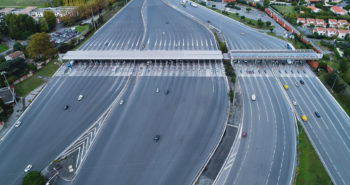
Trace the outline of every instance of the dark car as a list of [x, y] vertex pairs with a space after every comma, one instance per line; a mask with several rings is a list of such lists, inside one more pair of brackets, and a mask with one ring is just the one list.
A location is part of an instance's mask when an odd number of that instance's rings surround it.
[[160, 135], [156, 135], [154, 138], [154, 141], [157, 142], [160, 140]]
[[245, 133], [244, 131], [242, 134], [242, 137], [246, 137], [247, 135], [246, 131]]
[[315, 112], [316, 117], [320, 118], [320, 114], [317, 112]]
[[302, 80], [299, 81], [301, 82], [299, 83], [304, 84], [304, 81]]
[[170, 91], [168, 89], [167, 91], [166, 89], [165, 94], [168, 95]]
[[69, 109], [69, 105], [65, 105], [64, 107], [64, 111], [65, 110]]

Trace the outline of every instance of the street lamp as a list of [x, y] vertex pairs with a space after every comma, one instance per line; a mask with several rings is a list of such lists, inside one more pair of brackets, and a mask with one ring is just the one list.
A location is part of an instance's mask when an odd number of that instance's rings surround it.
[[331, 90], [332, 94], [334, 92], [333, 89], [335, 85], [337, 79], [339, 75], [337, 74], [339, 73], [338, 70], [334, 73], [336, 73], [336, 77], [333, 83]]

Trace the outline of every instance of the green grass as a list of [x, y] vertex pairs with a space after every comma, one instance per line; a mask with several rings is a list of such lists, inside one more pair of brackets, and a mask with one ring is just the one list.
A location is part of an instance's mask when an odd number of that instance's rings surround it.
[[278, 5], [273, 5], [274, 8], [280, 13], [285, 16], [286, 15], [291, 14], [289, 15], [295, 16], [296, 14], [295, 9], [294, 11], [294, 6], [290, 6]]
[[[256, 20], [245, 17], [244, 19], [241, 19], [241, 15], [236, 15], [235, 13], [227, 12], [225, 12], [229, 14], [225, 16], [227, 16], [231, 18], [248, 26], [256, 29], [260, 29], [269, 30], [270, 28], [274, 28], [274, 26], [266, 26], [265, 21], [263, 26], [259, 26], [258, 23], [258, 21]], [[221, 14], [221, 10], [214, 8], [215, 9], [211, 8], [213, 10]], [[226, 14], [222, 14], [224, 15]]]
[[88, 24], [84, 24], [86, 25], [78, 26], [74, 29], [79, 32], [83, 32], [89, 28], [89, 25]]
[[4, 44], [0, 44], [0, 53], [1, 53], [9, 49], [9, 48], [6, 44], [2, 43]]
[[44, 7], [46, 2], [49, 2], [49, 0], [0, 0], [0, 6], [5, 6], [3, 7], [8, 6], [21, 7], [30, 6], [35, 6]]
[[59, 67], [59, 65], [55, 64], [56, 60], [54, 60], [50, 62], [44, 67], [37, 72], [31, 77], [16, 85], [15, 84], [15, 89], [16, 93], [20, 96], [25, 96], [38, 87], [44, 83], [44, 80], [39, 78], [39, 76], [43, 76], [50, 77], [56, 72]]
[[298, 135], [299, 143], [299, 149], [300, 155], [298, 161], [299, 159], [299, 165], [297, 168], [297, 174], [296, 179], [294, 184], [299, 185], [328, 185], [330, 181], [330, 177], [328, 175], [319, 158], [307, 136], [304, 130], [302, 132], [302, 126], [298, 120], [299, 137]]

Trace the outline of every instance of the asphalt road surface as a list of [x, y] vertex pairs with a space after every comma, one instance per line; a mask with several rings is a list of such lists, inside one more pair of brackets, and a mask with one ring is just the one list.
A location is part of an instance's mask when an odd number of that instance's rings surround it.
[[286, 49], [286, 42], [276, 38], [260, 32], [234, 20], [211, 10], [200, 5], [197, 7], [192, 7], [188, 2], [186, 7], [184, 7], [180, 4], [180, 0], [167, 0], [172, 4], [180, 10], [186, 12], [191, 15], [197, 18], [207, 25], [207, 26], [211, 25], [218, 29], [222, 31], [225, 36], [229, 50], [230, 49], [282, 49]]
[[[81, 167], [77, 176], [70, 184], [82, 184], [86, 185], [101, 184], [140, 184], [144, 185], [181, 184], [191, 184], [221, 136], [226, 119], [228, 104], [227, 88], [225, 78], [221, 77], [165, 77], [152, 77], [137, 77], [123, 97], [125, 103], [121, 105], [117, 104], [102, 130], [95, 143]], [[161, 139], [156, 143], [153, 139], [158, 133]], [[160, 88], [160, 92], [156, 94], [156, 88]], [[166, 90], [170, 91], [168, 95], [164, 94]]]
[[[295, 108], [296, 111], [299, 116], [306, 115], [308, 119], [308, 122], [302, 122], [304, 128], [318, 153], [334, 183], [338, 185], [344, 184], [350, 184], [350, 157], [350, 119], [344, 111], [328, 91], [313, 73], [307, 65], [303, 66], [284, 66], [275, 66], [273, 71], [278, 75], [281, 82], [289, 86], [289, 90], [286, 91], [290, 99], [298, 104]], [[320, 118], [316, 117], [315, 112], [319, 113], [321, 117]], [[301, 85], [299, 80], [303, 80], [305, 84]], [[297, 81], [299, 86], [295, 86]], [[303, 70], [306, 72], [301, 72]]]
[[[239, 142], [238, 151], [229, 155], [229, 160], [226, 161], [214, 184], [220, 185], [225, 184], [229, 185], [234, 184], [238, 185], [243, 184], [251, 185], [258, 184], [279, 184], [283, 185], [287, 184], [291, 184], [295, 169], [296, 163], [296, 129], [292, 111], [289, 106], [286, 98], [280, 89], [278, 82], [274, 77], [271, 71], [267, 68], [265, 74], [263, 66], [258, 67], [253, 65], [241, 65], [236, 64], [235, 67], [243, 97], [243, 126], [239, 134], [246, 132], [248, 136], [238, 138]], [[256, 94], [256, 101], [251, 100], [251, 94]]]
[[[126, 77], [118, 77], [104, 76], [100, 77], [78, 76], [71, 77], [65, 76], [57, 76], [52, 78], [40, 95], [35, 100], [20, 119], [22, 123], [19, 128], [14, 128], [0, 144], [0, 154], [2, 157], [0, 168], [0, 183], [5, 185], [20, 184], [24, 175], [24, 168], [29, 164], [33, 164], [33, 170], [41, 171], [47, 165], [72, 142], [76, 139], [77, 135], [79, 135], [93, 123], [96, 119], [109, 105], [119, 93], [126, 81]], [[79, 94], [83, 94], [85, 98], [81, 101], [77, 101]], [[71, 106], [68, 110], [64, 110], [65, 105]], [[92, 67], [90, 73], [96, 72]]]
[[205, 27], [175, 10], [160, 0], [133, 0], [106, 24], [103, 28], [99, 30], [86, 42], [78, 50], [133, 50], [138, 49], [145, 50], [216, 50], [217, 48], [214, 36]]

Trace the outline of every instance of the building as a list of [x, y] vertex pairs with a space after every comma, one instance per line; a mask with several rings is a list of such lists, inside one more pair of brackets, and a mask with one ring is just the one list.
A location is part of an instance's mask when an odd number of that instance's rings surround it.
[[337, 35], [337, 29], [333, 28], [327, 28], [327, 35], [328, 37], [332, 37]]
[[330, 10], [335, 14], [338, 15], [346, 15], [347, 13], [345, 10], [340, 7], [334, 6], [332, 6]]
[[297, 23], [298, 25], [301, 24], [304, 26], [306, 23], [306, 22], [305, 18], [297, 18]]
[[315, 19], [311, 18], [307, 18], [306, 21], [307, 26], [316, 25], [316, 23]]
[[340, 27], [344, 28], [348, 28], [349, 26], [348, 22], [346, 21], [348, 20], [338, 20], [338, 25], [339, 29]]
[[345, 30], [339, 29], [338, 32], [338, 38], [344, 39], [347, 34], [349, 34], [349, 30]]
[[327, 25], [325, 21], [323, 20], [325, 19], [316, 19], [316, 25], [317, 27], [321, 27], [325, 28]]
[[320, 9], [317, 8], [313, 6], [308, 6], [305, 8], [312, 9], [310, 10], [314, 13], [316, 13], [320, 12]]
[[321, 0], [306, 0], [307, 4], [310, 4], [319, 2]]
[[14, 9], [15, 11], [15, 8], [4, 8], [0, 10], [0, 15], [4, 16], [5, 15], [9, 14], [10, 12], [11, 14]]
[[15, 94], [12, 88], [8, 87], [2, 87], [4, 88], [0, 88], [0, 99], [2, 99], [2, 101], [6, 104], [10, 104], [15, 102]]
[[19, 14], [24, 14], [31, 15], [32, 11], [36, 9], [36, 7], [28, 7], [21, 9], [17, 9], [12, 12], [16, 14], [18, 15]]
[[313, 28], [313, 33], [318, 33], [316, 34], [321, 35], [325, 36], [327, 31], [327, 29], [326, 28], [322, 28], [318, 27], [314, 29]]
[[334, 28], [336, 28], [338, 25], [338, 21], [335, 19], [329, 19], [328, 21], [329, 27]]
[[72, 13], [75, 7], [58, 7], [54, 8], [38, 8], [33, 11], [32, 10], [31, 16], [38, 18], [43, 17], [44, 12], [46, 11], [50, 11], [54, 13], [56, 17], [62, 17], [71, 13]]
[[13, 60], [20, 57], [21, 58], [25, 59], [25, 56], [23, 52], [21, 51], [16, 51], [6, 56], [5, 57], [6, 61], [11, 60]]

